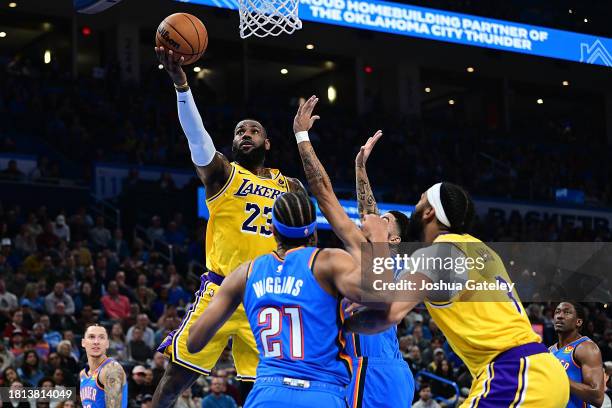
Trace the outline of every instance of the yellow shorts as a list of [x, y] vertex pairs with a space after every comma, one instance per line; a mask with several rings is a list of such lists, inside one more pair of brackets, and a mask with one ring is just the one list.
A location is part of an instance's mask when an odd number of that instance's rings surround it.
[[187, 351], [187, 340], [190, 328], [206, 308], [219, 288], [215, 283], [206, 282], [200, 291], [196, 293], [196, 298], [180, 325], [179, 329], [169, 335], [157, 350], [163, 352], [173, 362], [184, 367], [205, 375], [209, 374], [216, 364], [221, 354], [232, 337], [232, 351], [238, 379], [249, 381], [254, 381], [259, 360], [259, 355], [254, 337], [242, 303], [230, 318], [219, 330], [204, 349], [194, 355]]
[[569, 381], [566, 373], [558, 360], [551, 353], [545, 352], [517, 358], [496, 360], [486, 366], [473, 382], [470, 393], [460, 408], [485, 408], [489, 407], [500, 408], [566, 408], [569, 397]]

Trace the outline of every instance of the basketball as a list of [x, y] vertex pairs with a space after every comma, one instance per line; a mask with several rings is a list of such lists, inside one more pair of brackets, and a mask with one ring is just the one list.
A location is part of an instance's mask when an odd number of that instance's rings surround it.
[[190, 14], [184, 13], [175, 13], [164, 19], [159, 26], [156, 33], [156, 45], [173, 51], [178, 60], [181, 56], [185, 58], [183, 65], [191, 64], [199, 60], [207, 48], [208, 40], [208, 34], [205, 26], [198, 18]]

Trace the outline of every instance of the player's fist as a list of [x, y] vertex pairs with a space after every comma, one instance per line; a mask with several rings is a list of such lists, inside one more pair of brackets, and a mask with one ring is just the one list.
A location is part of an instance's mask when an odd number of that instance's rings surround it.
[[307, 101], [300, 103], [298, 110], [294, 119], [293, 127], [294, 133], [305, 131], [309, 131], [313, 125], [316, 120], [320, 118], [318, 115], [311, 115], [319, 99], [313, 95]]
[[371, 242], [388, 242], [388, 219], [383, 218], [376, 214], [366, 214], [363, 221], [362, 226], [362, 230], [367, 239]]

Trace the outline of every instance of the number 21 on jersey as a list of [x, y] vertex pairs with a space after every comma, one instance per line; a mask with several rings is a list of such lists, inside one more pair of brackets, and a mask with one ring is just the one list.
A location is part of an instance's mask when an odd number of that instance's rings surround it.
[[304, 350], [303, 329], [301, 311], [299, 306], [290, 306], [276, 307], [270, 306], [260, 310], [258, 317], [258, 324], [265, 327], [260, 334], [265, 357], [280, 358], [283, 354], [283, 347], [282, 340], [279, 338], [283, 329], [283, 318], [289, 323], [290, 337], [290, 352], [289, 357], [294, 360], [300, 360], [304, 358]]

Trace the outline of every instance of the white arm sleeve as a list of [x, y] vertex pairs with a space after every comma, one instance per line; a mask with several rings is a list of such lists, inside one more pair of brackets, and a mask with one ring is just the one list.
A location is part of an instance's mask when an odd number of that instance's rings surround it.
[[187, 138], [193, 163], [198, 166], [205, 166], [211, 163], [216, 153], [216, 149], [210, 136], [204, 127], [201, 117], [197, 109], [191, 90], [185, 92], [177, 92], [177, 101], [179, 118], [181, 126]]

